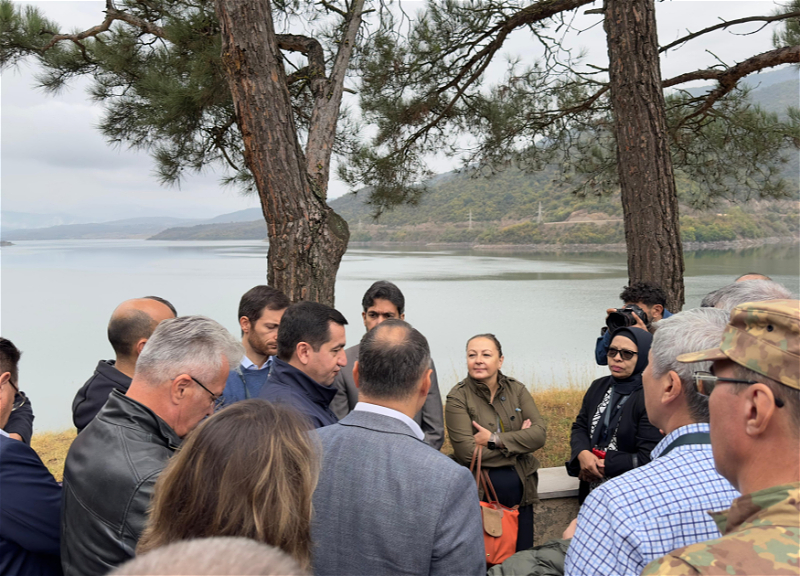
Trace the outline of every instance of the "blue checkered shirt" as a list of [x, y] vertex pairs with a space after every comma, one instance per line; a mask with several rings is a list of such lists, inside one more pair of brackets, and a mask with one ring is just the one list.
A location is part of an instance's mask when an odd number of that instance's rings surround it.
[[652, 462], [605, 482], [590, 493], [580, 510], [576, 532], [570, 544], [565, 563], [565, 576], [639, 575], [649, 562], [683, 546], [719, 537], [719, 531], [707, 511], [729, 508], [733, 499], [740, 495], [731, 484], [716, 472], [710, 444], [690, 444], [676, 447], [664, 456], [659, 457], [671, 443], [684, 434], [709, 431], [709, 424], [686, 425], [668, 434], [651, 452]]

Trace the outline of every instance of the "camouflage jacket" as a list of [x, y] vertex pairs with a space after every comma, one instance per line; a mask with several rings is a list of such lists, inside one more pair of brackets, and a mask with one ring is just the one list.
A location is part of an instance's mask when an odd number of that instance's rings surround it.
[[800, 482], [770, 488], [737, 498], [729, 510], [711, 514], [723, 534], [720, 538], [680, 548], [646, 566], [641, 575], [713, 575], [746, 574], [755, 575], [800, 574]]

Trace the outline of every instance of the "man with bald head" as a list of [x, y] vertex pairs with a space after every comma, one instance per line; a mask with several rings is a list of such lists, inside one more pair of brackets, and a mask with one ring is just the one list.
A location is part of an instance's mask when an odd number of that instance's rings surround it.
[[486, 569], [480, 511], [475, 483], [468, 470], [426, 444], [423, 431], [413, 419], [426, 401], [431, 383], [430, 353], [426, 338], [402, 320], [391, 319], [378, 324], [362, 338], [354, 371], [354, 380], [359, 392], [359, 400], [351, 412], [339, 422], [318, 430], [322, 446], [322, 460], [319, 481], [313, 498], [314, 514], [311, 540], [315, 543], [313, 564], [316, 575], [352, 575], [395, 574], [484, 576]]
[[177, 316], [175, 308], [165, 299], [155, 296], [146, 297], [128, 300], [119, 305], [114, 311], [108, 325], [108, 338], [115, 352], [115, 360], [100, 360], [93, 375], [78, 391], [72, 405], [74, 423], [79, 433], [88, 425], [104, 405], [113, 389], [125, 394], [130, 386], [135, 369], [136, 362], [145, 344], [160, 322]]

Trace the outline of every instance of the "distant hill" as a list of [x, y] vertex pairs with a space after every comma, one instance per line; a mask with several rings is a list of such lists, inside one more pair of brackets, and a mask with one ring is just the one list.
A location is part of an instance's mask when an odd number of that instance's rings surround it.
[[177, 224], [189, 224], [196, 221], [185, 219], [165, 217], [161, 218], [136, 218], [104, 223], [74, 224], [31, 229], [3, 230], [3, 240], [50, 240], [73, 239], [109, 239], [132, 238], [145, 238]]
[[196, 225], [191, 227], [175, 227], [162, 231], [147, 240], [263, 240], [267, 238], [267, 229], [265, 220], [263, 219], [247, 222], [234, 222]]

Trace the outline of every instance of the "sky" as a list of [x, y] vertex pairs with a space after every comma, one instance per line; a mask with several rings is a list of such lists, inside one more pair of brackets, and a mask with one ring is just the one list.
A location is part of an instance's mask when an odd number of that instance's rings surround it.
[[[140, 216], [170, 216], [190, 218], [206, 218], [259, 205], [256, 196], [244, 196], [235, 189], [221, 187], [219, 175], [210, 168], [206, 174], [188, 177], [179, 188], [161, 186], [153, 173], [153, 162], [146, 153], [108, 145], [96, 127], [102, 114], [102, 105], [91, 102], [85, 92], [87, 83], [82, 81], [72, 83], [69, 88], [54, 96], [35, 88], [35, 63], [31, 61], [0, 75], [0, 208], [4, 213], [17, 212], [40, 214], [61, 213], [81, 220], [98, 222]], [[754, 23], [735, 28], [735, 33], [720, 31], [690, 43], [662, 58], [662, 77], [668, 78], [681, 73], [714, 65], [717, 56], [730, 65], [770, 48], [773, 26], [752, 35], [740, 35], [758, 28]], [[676, 0], [657, 4], [659, 41], [663, 45], [685, 34], [718, 23], [720, 16], [726, 20], [772, 12], [777, 5], [773, 1]], [[63, 30], [84, 29], [101, 22], [104, 3], [92, 0], [50, 1], [30, 3], [40, 7], [46, 16], [60, 23]], [[607, 63], [605, 40], [599, 15], [584, 15], [585, 10], [602, 6], [599, 0], [577, 12], [573, 25], [584, 32], [569, 34], [568, 43], [586, 49], [588, 61], [599, 66]], [[517, 32], [509, 39], [503, 54], [534, 58], [526, 32]], [[332, 174], [329, 195], [336, 198], [350, 190]], [[504, 71], [503, 61], [497, 61], [486, 71], [490, 80], [501, 79]], [[432, 158], [439, 172], [455, 168], [458, 162]], [[407, 10], [412, 12], [424, 6], [421, 2], [403, 2]]]

